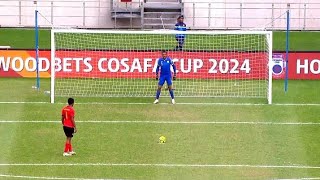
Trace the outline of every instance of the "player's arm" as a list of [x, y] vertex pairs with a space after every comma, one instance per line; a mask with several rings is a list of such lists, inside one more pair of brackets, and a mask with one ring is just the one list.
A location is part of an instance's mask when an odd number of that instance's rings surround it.
[[176, 66], [172, 60], [171, 59], [171, 64], [173, 68], [174, 72], [173, 80], [176, 80]]
[[71, 120], [71, 121], [73, 125], [74, 129], [74, 133], [78, 132], [77, 131], [75, 120], [74, 116], [75, 118], [75, 113], [73, 109], [71, 112], [71, 116], [70, 114], [71, 118], [70, 116]]
[[74, 133], [78, 132], [77, 131], [76, 124], [74, 118], [74, 116], [72, 116], [71, 119], [72, 122], [74, 127]]
[[[184, 23], [183, 22], [184, 27], [183, 25], [183, 30], [181, 31], [187, 31], [187, 25]], [[183, 38], [185, 39], [186, 35], [185, 33]]]
[[64, 117], [65, 119], [64, 114], [64, 110], [62, 110], [61, 120], [62, 126], [64, 123]]
[[174, 30], [178, 30], [179, 29], [179, 25], [177, 24], [175, 24], [175, 26]]
[[187, 28], [187, 26], [184, 22], [184, 31], [185, 31], [189, 30]]
[[159, 76], [158, 76], [160, 68], [160, 59], [159, 59], [157, 64], [156, 73], [156, 80], [158, 80]]

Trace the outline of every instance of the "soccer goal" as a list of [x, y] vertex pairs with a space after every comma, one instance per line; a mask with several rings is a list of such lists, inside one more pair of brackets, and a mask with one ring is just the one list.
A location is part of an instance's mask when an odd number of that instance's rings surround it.
[[[104, 30], [58, 29], [52, 29], [51, 34], [51, 102], [54, 103], [55, 97], [63, 96], [84, 97], [154, 97], [157, 85], [155, 78], [156, 61], [161, 55], [161, 51], [166, 50], [169, 56], [175, 63], [177, 67], [177, 79], [173, 85], [176, 97], [224, 97], [247, 98], [265, 98], [270, 105], [272, 101], [272, 74], [271, 70], [272, 48], [272, 32], [266, 31], [189, 31], [185, 32], [173, 31], [128, 31]], [[176, 39], [177, 33], [184, 34], [183, 39]], [[183, 47], [178, 50], [174, 49], [178, 43]], [[163, 95], [169, 94], [163, 92]]]

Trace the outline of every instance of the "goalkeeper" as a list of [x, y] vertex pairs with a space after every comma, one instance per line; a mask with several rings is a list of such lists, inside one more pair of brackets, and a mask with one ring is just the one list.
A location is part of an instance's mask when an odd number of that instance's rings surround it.
[[[176, 67], [174, 63], [171, 59], [171, 58], [167, 56], [167, 52], [166, 51], [162, 51], [162, 58], [159, 58], [157, 65], [156, 72], [156, 80], [159, 80], [158, 84], [158, 88], [156, 94], [156, 98], [154, 102], [154, 104], [158, 104], [159, 103], [159, 99], [161, 92], [162, 87], [166, 80], [169, 90], [172, 101], [172, 104], [175, 104], [174, 95], [174, 93], [172, 87], [172, 81], [171, 66], [173, 67], [174, 73], [173, 80], [177, 79], [176, 78]], [[160, 71], [160, 79], [159, 76], [159, 69]]]
[[[186, 24], [184, 22], [184, 17], [185, 16], [181, 15], [177, 18], [177, 23], [175, 25], [175, 30], [180, 31], [186, 31], [187, 29]], [[177, 45], [175, 49], [177, 51], [182, 51], [185, 40], [185, 36], [187, 35], [183, 34], [176, 34], [176, 37]]]

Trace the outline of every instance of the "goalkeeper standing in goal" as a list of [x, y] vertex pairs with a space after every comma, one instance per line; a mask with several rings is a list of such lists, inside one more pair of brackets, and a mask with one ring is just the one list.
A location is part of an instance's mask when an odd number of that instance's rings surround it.
[[[158, 104], [159, 103], [159, 99], [161, 92], [162, 87], [166, 81], [166, 83], [167, 83], [172, 101], [172, 104], [175, 104], [174, 95], [174, 93], [172, 87], [172, 81], [171, 66], [173, 67], [174, 73], [173, 80], [177, 79], [176, 78], [176, 67], [174, 63], [171, 59], [171, 58], [167, 56], [167, 52], [166, 51], [162, 51], [162, 56], [158, 61], [156, 71], [156, 80], [159, 80], [158, 84], [158, 88], [156, 94], [156, 98], [154, 102], [154, 104]], [[160, 79], [159, 76], [159, 70], [160, 72]]]
[[[186, 31], [187, 29], [186, 24], [184, 22], [184, 17], [185, 16], [181, 15], [177, 18], [177, 23], [175, 25], [175, 30], [180, 31]], [[176, 40], [178, 45], [176, 46], [175, 50], [177, 51], [181, 51], [183, 50], [183, 46], [185, 41], [185, 36], [187, 35], [183, 34], [176, 34]]]

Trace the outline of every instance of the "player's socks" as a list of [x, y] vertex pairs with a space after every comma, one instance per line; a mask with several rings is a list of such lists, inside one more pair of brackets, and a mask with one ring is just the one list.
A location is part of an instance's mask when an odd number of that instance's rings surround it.
[[175, 100], [173, 98], [171, 102], [173, 103], [171, 104], [175, 104]]
[[67, 142], [65, 145], [64, 151], [66, 154], [69, 150], [69, 144]]
[[157, 90], [156, 97], [156, 99], [159, 99], [161, 92], [161, 90]]
[[169, 90], [171, 98], [172, 99], [174, 99], [174, 94], [173, 90]]
[[74, 155], [77, 153], [73, 151], [72, 144], [69, 144], [69, 154]]
[[72, 150], [72, 146], [70, 142], [69, 146], [68, 150], [69, 148], [69, 152], [70, 152], [74, 151]]

